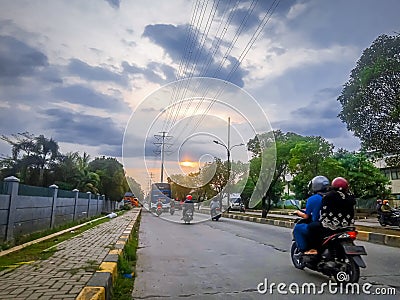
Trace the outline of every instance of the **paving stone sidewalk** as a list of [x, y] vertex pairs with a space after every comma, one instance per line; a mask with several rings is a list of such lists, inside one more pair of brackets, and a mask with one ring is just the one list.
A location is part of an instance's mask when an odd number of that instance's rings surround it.
[[119, 238], [138, 212], [137, 210], [130, 210], [123, 215], [90, 229], [75, 237], [61, 243], [57, 247], [58, 250], [48, 260], [38, 261], [30, 264], [24, 265], [8, 273], [0, 275], [0, 299], [5, 300], [27, 299], [31, 300], [36, 299], [75, 299], [88, 281]]

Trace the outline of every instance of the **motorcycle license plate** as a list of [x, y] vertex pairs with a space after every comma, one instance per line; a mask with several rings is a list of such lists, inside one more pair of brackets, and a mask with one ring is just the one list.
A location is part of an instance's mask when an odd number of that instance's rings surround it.
[[346, 254], [353, 255], [367, 255], [366, 251], [364, 247], [365, 246], [348, 245], [343, 245], [344, 250]]

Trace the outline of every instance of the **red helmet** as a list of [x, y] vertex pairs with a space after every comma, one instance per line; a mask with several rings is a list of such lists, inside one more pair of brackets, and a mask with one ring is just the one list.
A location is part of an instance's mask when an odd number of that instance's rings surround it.
[[186, 198], [188, 200], [192, 200], [192, 196], [191, 195], [187, 195]]
[[338, 177], [333, 180], [331, 186], [339, 190], [347, 191], [349, 189], [349, 185], [347, 180], [342, 177]]

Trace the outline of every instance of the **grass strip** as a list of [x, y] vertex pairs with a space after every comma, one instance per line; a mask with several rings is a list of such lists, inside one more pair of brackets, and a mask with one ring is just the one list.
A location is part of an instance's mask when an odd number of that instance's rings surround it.
[[139, 215], [136, 223], [133, 229], [133, 232], [130, 239], [125, 246], [122, 254], [119, 258], [118, 265], [118, 275], [113, 287], [112, 294], [112, 299], [125, 300], [132, 300], [132, 293], [134, 285], [135, 273], [136, 259], [137, 261], [136, 252], [138, 247], [139, 239], [139, 234], [140, 220], [141, 216]]

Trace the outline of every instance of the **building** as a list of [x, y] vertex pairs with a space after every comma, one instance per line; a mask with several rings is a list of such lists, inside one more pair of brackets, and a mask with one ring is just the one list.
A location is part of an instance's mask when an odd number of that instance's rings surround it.
[[391, 182], [390, 186], [392, 190], [392, 194], [396, 199], [400, 200], [400, 168], [398, 167], [391, 167], [387, 165], [384, 159], [380, 159], [373, 164], [381, 170], [381, 171]]

